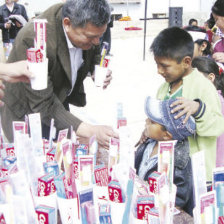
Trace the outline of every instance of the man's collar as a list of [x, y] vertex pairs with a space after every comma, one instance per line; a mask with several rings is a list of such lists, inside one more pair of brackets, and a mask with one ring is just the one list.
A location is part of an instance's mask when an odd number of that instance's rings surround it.
[[[7, 9], [8, 9], [8, 8], [7, 4], [4, 4], [4, 8]], [[8, 7], [11, 8], [13, 8], [15, 6], [15, 2], [14, 4], [13, 2], [12, 7]]]
[[6, 4], [6, 8], [7, 7], [13, 8], [15, 5], [14, 1], [13, 4], [9, 6]]
[[71, 42], [69, 39], [67, 34], [63, 25], [62, 24], [64, 32], [66, 38], [67, 44], [69, 49], [75, 49], [73, 48], [77, 49], [76, 48]]

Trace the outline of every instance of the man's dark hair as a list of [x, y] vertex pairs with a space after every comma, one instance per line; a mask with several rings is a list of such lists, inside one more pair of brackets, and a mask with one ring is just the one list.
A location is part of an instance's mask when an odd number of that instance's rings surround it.
[[63, 6], [62, 14], [63, 18], [67, 17], [69, 18], [71, 22], [73, 27], [83, 27], [88, 23], [90, 23], [98, 27], [100, 27], [108, 23], [109, 22], [111, 13], [109, 4], [108, 4], [107, 0], [67, 0], [65, 4]]
[[198, 21], [197, 20], [192, 18], [192, 19], [189, 20], [189, 24], [187, 25], [192, 26], [193, 21], [194, 22], [198, 23]]
[[173, 27], [162, 30], [154, 40], [150, 48], [150, 49], [153, 53], [155, 57], [163, 57], [173, 59], [180, 63], [185, 56], [193, 57], [194, 47], [194, 43], [192, 38], [190, 34], [186, 31], [178, 27]]

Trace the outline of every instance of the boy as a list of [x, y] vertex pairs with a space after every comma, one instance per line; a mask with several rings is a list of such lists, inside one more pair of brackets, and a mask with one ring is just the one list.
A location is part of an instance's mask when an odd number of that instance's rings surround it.
[[195, 134], [196, 130], [195, 120], [191, 116], [185, 124], [183, 125], [184, 115], [177, 119], [173, 118], [176, 116], [177, 112], [172, 115], [170, 105], [176, 100], [172, 99], [161, 101], [157, 100], [147, 96], [145, 103], [145, 112], [148, 118], [147, 118], [144, 131], [142, 135], [143, 138], [149, 138], [144, 143], [140, 145], [136, 152], [135, 157], [135, 163], [136, 173], [143, 179], [147, 181], [149, 176], [152, 172], [157, 170], [158, 158], [158, 141], [178, 140], [175, 146], [174, 154], [174, 183], [177, 187], [176, 202], [176, 206], [184, 210], [191, 215], [194, 206], [193, 201], [193, 191], [192, 174], [191, 161], [189, 155], [189, 146], [188, 141], [185, 141], [186, 138]]
[[157, 95], [158, 99], [178, 98], [171, 106], [172, 107], [177, 106], [171, 111], [172, 113], [181, 110], [174, 118], [178, 118], [184, 114], [187, 114], [184, 120], [184, 124], [191, 115], [195, 118], [196, 124], [196, 135], [194, 139], [191, 135], [188, 139], [190, 147], [190, 153], [192, 154], [203, 149], [205, 153], [205, 159], [207, 178], [208, 182], [212, 180], [212, 169], [215, 168], [216, 148], [216, 143], [217, 137], [221, 135], [224, 131], [224, 119], [221, 113], [221, 104], [216, 90], [213, 84], [202, 75], [197, 69], [193, 69], [191, 65], [192, 57], [193, 57], [194, 45], [192, 38], [186, 31], [177, 27], [173, 27], [162, 30], [154, 40], [150, 48], [153, 53], [157, 65], [158, 73], [164, 77], [166, 81], [159, 89]]

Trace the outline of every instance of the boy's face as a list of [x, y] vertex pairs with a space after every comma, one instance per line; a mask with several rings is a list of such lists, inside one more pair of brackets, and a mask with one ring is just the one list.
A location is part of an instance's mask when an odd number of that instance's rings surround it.
[[160, 57], [154, 57], [155, 61], [157, 65], [157, 69], [159, 74], [163, 76], [166, 81], [166, 82], [171, 83], [181, 80], [185, 75], [187, 75], [191, 65], [191, 58], [187, 56], [185, 58], [184, 57], [180, 63], [179, 64], [176, 60], [168, 58]]
[[173, 138], [167, 134], [169, 133], [164, 129], [164, 127], [163, 126], [153, 121], [148, 118], [146, 120], [144, 134], [147, 137], [153, 139], [157, 141], [171, 140]]

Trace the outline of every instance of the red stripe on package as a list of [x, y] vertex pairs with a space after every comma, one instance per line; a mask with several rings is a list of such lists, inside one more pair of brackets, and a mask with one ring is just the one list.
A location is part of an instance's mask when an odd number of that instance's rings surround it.
[[35, 36], [34, 44], [35, 48], [43, 50], [45, 53], [46, 51], [46, 38], [47, 40], [46, 33], [46, 26], [47, 20], [45, 19], [34, 19], [34, 30], [36, 33], [36, 38]]

